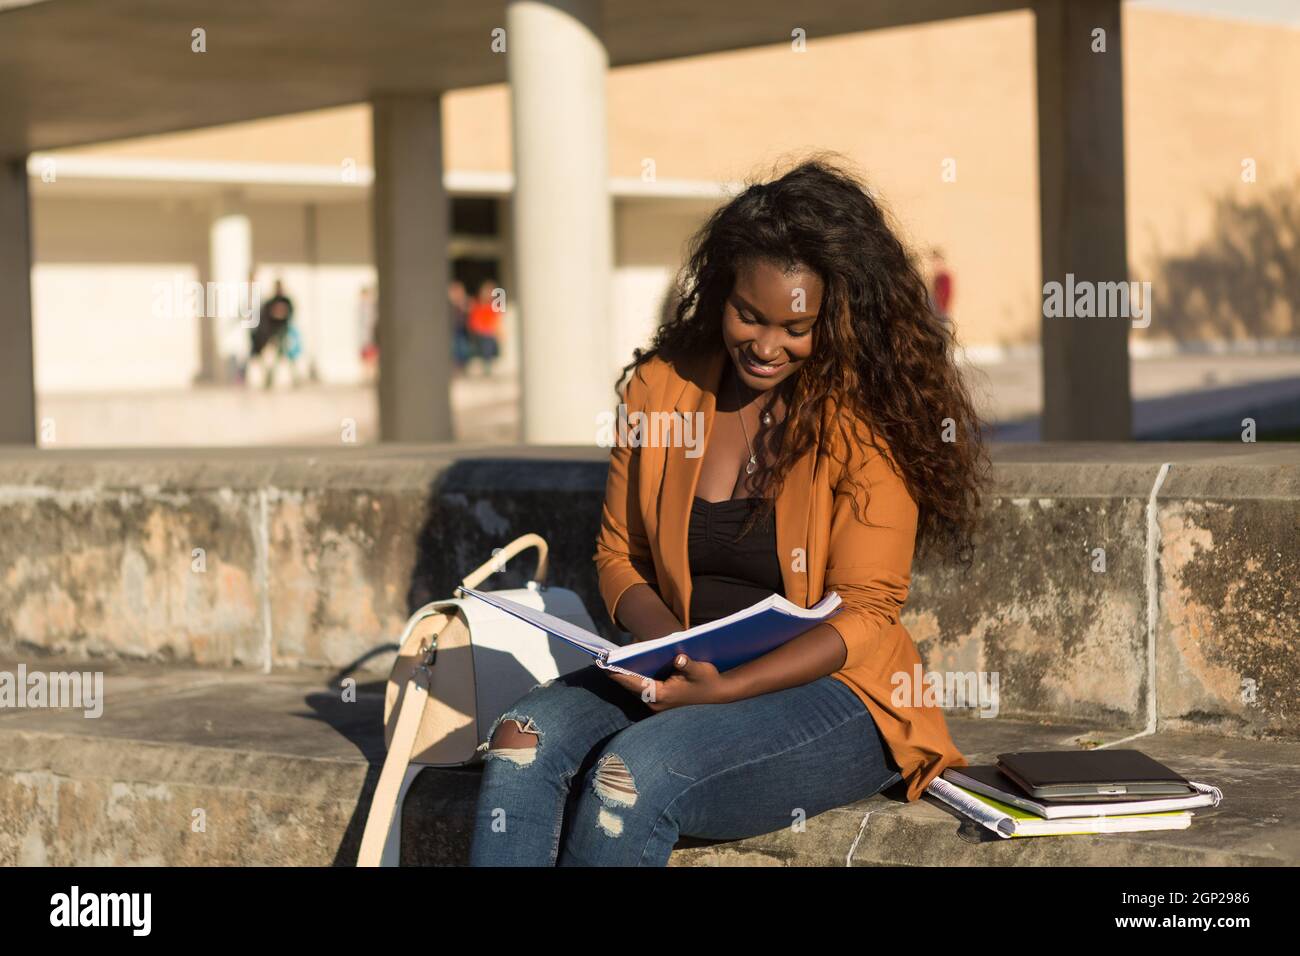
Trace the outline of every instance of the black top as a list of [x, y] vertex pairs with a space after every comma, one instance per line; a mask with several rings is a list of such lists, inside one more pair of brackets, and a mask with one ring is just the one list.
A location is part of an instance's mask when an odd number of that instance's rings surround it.
[[688, 554], [692, 585], [689, 615], [691, 627], [733, 614], [774, 593], [784, 596], [784, 588], [777, 548], [774, 515], [757, 519], [742, 539], [734, 541], [752, 509], [760, 506], [761, 499], [754, 497], [711, 502], [697, 496], [693, 500], [688, 531]]

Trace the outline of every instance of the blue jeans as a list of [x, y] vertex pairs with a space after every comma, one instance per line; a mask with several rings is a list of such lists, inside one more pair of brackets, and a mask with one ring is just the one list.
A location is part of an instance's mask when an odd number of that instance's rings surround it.
[[795, 687], [725, 704], [684, 706], [655, 713], [593, 665], [533, 688], [492, 725], [512, 718], [536, 746], [486, 752], [470, 859], [473, 866], [665, 866], [680, 834], [710, 840], [732, 840], [775, 831], [822, 812], [866, 798], [902, 779], [867, 708], [851, 689], [829, 676]]

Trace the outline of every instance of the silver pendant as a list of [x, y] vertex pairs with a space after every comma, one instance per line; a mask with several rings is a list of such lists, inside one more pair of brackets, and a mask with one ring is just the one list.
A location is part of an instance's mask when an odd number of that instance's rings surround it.
[[754, 456], [751, 456], [745, 467], [745, 472], [748, 474], [752, 474], [755, 470], [757, 466], [756, 461]]
[[769, 412], [764, 412], [761, 418], [762, 424], [770, 426], [773, 421], [773, 415]]

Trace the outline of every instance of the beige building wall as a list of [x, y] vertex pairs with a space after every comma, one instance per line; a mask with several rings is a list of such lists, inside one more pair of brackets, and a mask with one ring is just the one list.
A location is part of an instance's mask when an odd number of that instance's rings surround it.
[[[200, 366], [199, 319], [192, 309], [189, 283], [210, 281], [208, 241], [212, 204], [204, 197], [172, 196], [164, 184], [156, 197], [40, 194], [33, 204], [33, 290], [37, 391], [71, 392], [189, 387]], [[252, 225], [254, 278], [267, 294], [279, 277], [293, 297], [303, 339], [323, 381], [346, 384], [362, 380], [360, 290], [376, 280], [370, 252], [370, 222], [366, 202], [327, 203], [248, 202], [245, 207]], [[249, 336], [235, 321], [222, 331], [227, 351], [240, 352]]]
[[[760, 177], [816, 148], [839, 151], [860, 169], [892, 210], [906, 238], [919, 250], [941, 246], [955, 275], [954, 314], [963, 343], [977, 348], [1037, 342], [1040, 300], [1033, 18], [1027, 10], [1017, 12], [809, 41], [803, 53], [788, 44], [617, 69], [607, 78], [611, 176], [639, 178], [650, 163], [658, 180], [733, 182]], [[1171, 256], [1213, 256], [1217, 197], [1258, 204], [1271, 188], [1300, 189], [1300, 111], [1293, 107], [1300, 84], [1300, 31], [1279, 26], [1191, 16], [1124, 5], [1126, 162], [1131, 278], [1159, 280], [1161, 261]], [[369, 107], [360, 106], [67, 151], [60, 155], [370, 167]], [[680, 264], [685, 242], [709, 207], [691, 199], [624, 199], [616, 201], [615, 338], [628, 357], [654, 327], [669, 279]], [[36, 189], [38, 354], [56, 355], [70, 314], [87, 309], [69, 289], [78, 259], [61, 245], [70, 231], [110, 237], [115, 219], [93, 205], [58, 210]], [[310, 304], [326, 325], [313, 335], [328, 340], [335, 324], [348, 322], [342, 301], [372, 273], [358, 236], [369, 227], [363, 206], [321, 204]], [[496, 86], [452, 92], [444, 100], [446, 168], [453, 172], [508, 172], [511, 154], [508, 90]], [[311, 263], [293, 236], [300, 214], [285, 206], [255, 227], [258, 260], [288, 274]], [[1141, 335], [1215, 335], [1211, 328], [1180, 326], [1159, 311], [1175, 291], [1156, 285], [1153, 326]], [[1267, 316], [1248, 334], [1296, 335], [1294, 314]], [[98, 278], [101, 307], [111, 309], [115, 279]], [[174, 235], [180, 249], [206, 242], [206, 223], [195, 236]], [[1242, 182], [1242, 159], [1254, 160], [1258, 181]], [[63, 387], [54, 372], [46, 371], [41, 386]], [[346, 360], [324, 362], [346, 379]], [[162, 336], [156, 347], [179, 348], [185, 343]], [[112, 265], [85, 261], [87, 275]]]
[[[1261, 286], [1275, 287], [1279, 250], [1266, 259], [1260, 252], [1300, 229], [1300, 30], [1273, 25], [1142, 10], [1125, 6], [1126, 141], [1129, 254], [1132, 278], [1153, 281], [1154, 306], [1152, 324], [1140, 337], [1172, 336], [1191, 341], [1223, 337], [1300, 338], [1300, 286], [1291, 285], [1288, 306], [1275, 299], [1271, 313], [1253, 298]], [[1161, 264], [1172, 259], [1185, 261], [1190, 282], [1162, 274]], [[1221, 290], [1222, 309], [1205, 308], [1198, 287]], [[1216, 202], [1238, 203], [1242, 211], [1216, 221]], [[1255, 182], [1243, 181], [1243, 162], [1254, 163]], [[1276, 200], [1289, 195], [1289, 224]], [[1291, 256], [1300, 257], [1292, 237]]]
[[[1032, 336], [1037, 252], [1036, 147], [1033, 132], [1032, 18], [1027, 12], [810, 41], [804, 54], [785, 45], [619, 71], [612, 86], [612, 115], [628, 115], [612, 142], [614, 174], [636, 175], [644, 158], [653, 158], [659, 176], [732, 180], [765, 176], [773, 166], [820, 147], [840, 152], [854, 162], [892, 211], [906, 239], [918, 247], [941, 245], [955, 274], [955, 315], [966, 342], [988, 342]], [[945, 160], [956, 177], [944, 182]]]
[[37, 391], [77, 391], [188, 386], [197, 372], [199, 353], [198, 325], [187, 316], [157, 319], [152, 308], [156, 286], [201, 280], [207, 253], [207, 220], [193, 205], [160, 199], [79, 197], [66, 199], [38, 197], [32, 215], [34, 344]]

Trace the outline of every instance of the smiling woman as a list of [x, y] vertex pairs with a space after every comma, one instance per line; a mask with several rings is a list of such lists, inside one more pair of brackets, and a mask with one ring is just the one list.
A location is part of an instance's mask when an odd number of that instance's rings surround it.
[[925, 284], [876, 203], [857, 178], [815, 158], [770, 183], [751, 187], [714, 213], [693, 241], [676, 315], [623, 371], [633, 374], [619, 397], [629, 413], [702, 415], [705, 451], [632, 443], [613, 447], [595, 559], [603, 599], [613, 622], [642, 641], [731, 614], [775, 592], [806, 608], [833, 590], [843, 599], [839, 613], [768, 654], [726, 671], [679, 655], [676, 675], [655, 682], [590, 667], [533, 689], [498, 720], [486, 755], [471, 860], [475, 864], [665, 865], [679, 835], [726, 840], [768, 832], [903, 782], [903, 797], [914, 801], [943, 769], [967, 763], [950, 738], [939, 706], [895, 698], [892, 675], [913, 675], [921, 659], [900, 619], [916, 545], [934, 545], [956, 560], [969, 561], [971, 530], [987, 463], [977, 418], [952, 359], [951, 331], [931, 310]]

